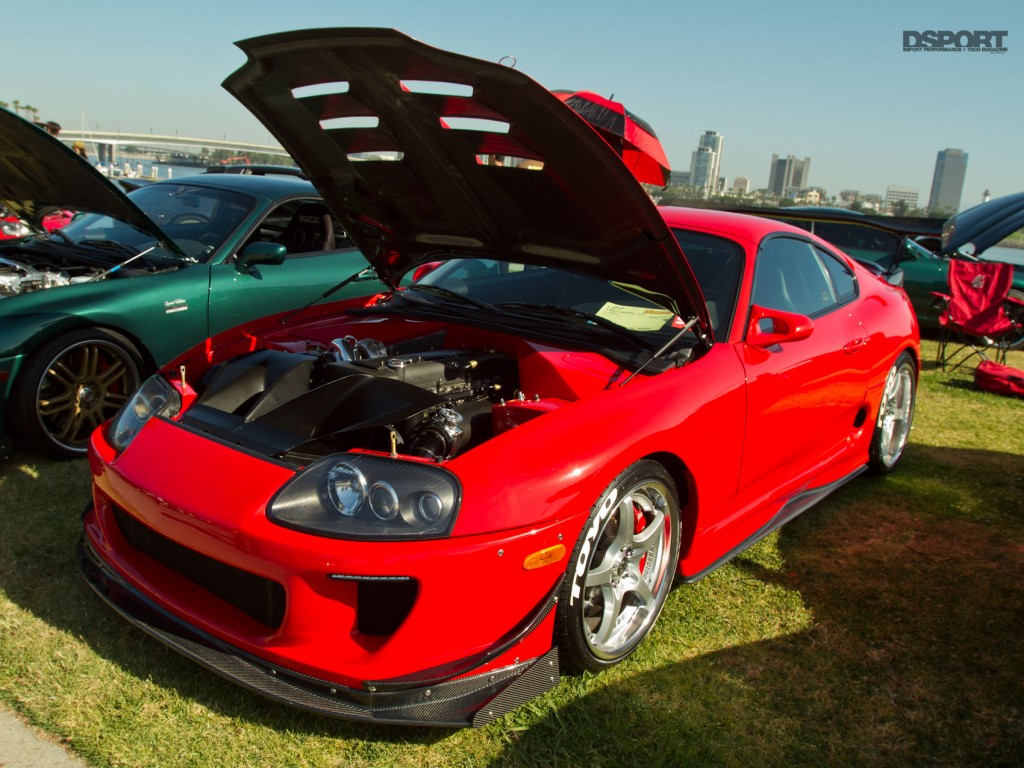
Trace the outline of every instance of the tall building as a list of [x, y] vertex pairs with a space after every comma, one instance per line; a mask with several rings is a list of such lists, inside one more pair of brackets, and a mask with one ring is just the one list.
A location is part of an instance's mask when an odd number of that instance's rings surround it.
[[738, 176], [733, 181], [733, 187], [732, 185], [733, 194], [737, 196], [744, 196], [750, 193], [750, 182], [749, 178], [742, 176]]
[[768, 191], [778, 196], [794, 196], [802, 189], [808, 187], [809, 170], [811, 161], [808, 156], [801, 161], [790, 155], [781, 160], [777, 154], [772, 155]]
[[954, 213], [959, 210], [968, 159], [968, 153], [960, 149], [948, 148], [938, 152], [929, 201], [929, 209]]
[[716, 131], [706, 131], [700, 138], [698, 148], [692, 155], [690, 173], [691, 179], [690, 183], [702, 190], [705, 196], [713, 194], [719, 191], [719, 175], [723, 142], [723, 136]]

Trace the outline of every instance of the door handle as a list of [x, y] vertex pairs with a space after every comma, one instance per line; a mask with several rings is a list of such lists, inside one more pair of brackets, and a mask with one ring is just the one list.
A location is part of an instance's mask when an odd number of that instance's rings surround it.
[[869, 338], [860, 338], [849, 342], [844, 346], [843, 351], [847, 354], [852, 354], [865, 348], [869, 342]]

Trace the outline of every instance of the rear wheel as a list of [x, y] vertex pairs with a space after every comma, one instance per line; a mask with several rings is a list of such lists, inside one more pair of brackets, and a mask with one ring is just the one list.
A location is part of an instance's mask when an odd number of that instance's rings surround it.
[[869, 466], [878, 473], [885, 474], [892, 471], [902, 456], [908, 443], [913, 419], [916, 397], [917, 372], [913, 357], [909, 352], [904, 352], [898, 358], [888, 373], [870, 448]]
[[598, 670], [614, 665], [629, 656], [652, 628], [664, 604], [673, 581], [678, 558], [680, 508], [675, 486], [668, 472], [658, 463], [647, 460], [632, 465], [617, 478], [597, 502], [573, 551], [566, 579], [558, 602], [556, 631], [563, 666], [569, 671]]
[[115, 414], [141, 382], [142, 357], [128, 340], [116, 333], [102, 329], [80, 329], [51, 340], [38, 349], [29, 359], [12, 390], [11, 417], [13, 430], [32, 448], [58, 457], [75, 457], [85, 455], [91, 431]]

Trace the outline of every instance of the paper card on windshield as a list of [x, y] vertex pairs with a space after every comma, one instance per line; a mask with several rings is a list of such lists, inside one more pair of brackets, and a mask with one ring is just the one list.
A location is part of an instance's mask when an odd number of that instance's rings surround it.
[[632, 331], [656, 331], [662, 329], [674, 316], [672, 312], [659, 308], [630, 306], [607, 302], [601, 308], [596, 315]]

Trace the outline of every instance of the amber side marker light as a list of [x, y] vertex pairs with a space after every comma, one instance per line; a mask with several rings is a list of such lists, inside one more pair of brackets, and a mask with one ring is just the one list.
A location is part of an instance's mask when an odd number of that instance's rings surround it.
[[532, 570], [544, 567], [560, 561], [565, 557], [566, 549], [562, 543], [533, 553], [527, 556], [524, 561], [524, 569], [528, 570]]

